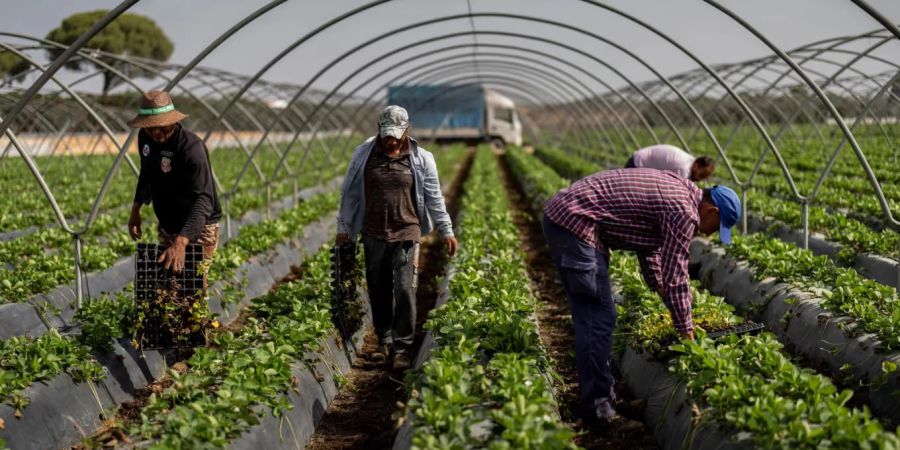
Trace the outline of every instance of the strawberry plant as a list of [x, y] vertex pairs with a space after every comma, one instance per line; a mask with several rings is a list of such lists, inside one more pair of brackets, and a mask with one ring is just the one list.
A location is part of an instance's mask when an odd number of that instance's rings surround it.
[[521, 253], [517, 228], [511, 219], [498, 168], [490, 151], [483, 148], [478, 150], [461, 204], [460, 239], [464, 244], [454, 261], [455, 271], [449, 284], [450, 298], [447, 303], [431, 311], [425, 326], [434, 336], [437, 347], [419, 372], [407, 372], [413, 390], [408, 407], [414, 418], [412, 444], [414, 448], [571, 448], [572, 431], [560, 423], [546, 373], [550, 372], [549, 361], [541, 346], [534, 317], [534, 299], [529, 291], [524, 258]]
[[[760, 336], [732, 336], [713, 341], [700, 332], [697, 342], [683, 340], [668, 348], [678, 356], [670, 364], [670, 370], [686, 383], [688, 395], [699, 407], [699, 426], [709, 423], [725, 424], [730, 432], [750, 440], [761, 448], [844, 448], [887, 449], [900, 448], [900, 441], [896, 434], [885, 431], [879, 422], [873, 419], [866, 408], [857, 409], [847, 406], [853, 392], [848, 390], [840, 391], [826, 378], [810, 370], [796, 367], [783, 352], [783, 347], [772, 334], [766, 333]], [[647, 312], [654, 310], [665, 313], [661, 300], [632, 275], [638, 270], [635, 258], [627, 258], [617, 252], [611, 260], [611, 276], [621, 283], [625, 301], [621, 306], [619, 329], [632, 346], [653, 348], [654, 339], [642, 331], [647, 327], [646, 320], [655, 317]], [[695, 298], [694, 310], [698, 313], [709, 303], [721, 302], [720, 298], [704, 293]], [[658, 327], [651, 323], [649, 329]], [[728, 322], [739, 320], [731, 317]]]
[[730, 255], [749, 262], [759, 278], [772, 277], [803, 289], [820, 289], [824, 300], [822, 306], [839, 314], [849, 316], [856, 324], [856, 332], [867, 332], [877, 335], [885, 350], [900, 350], [900, 330], [896, 327], [900, 320], [900, 297], [895, 289], [865, 278], [852, 269], [835, 267], [826, 256], [815, 256], [812, 252], [760, 234], [737, 238], [726, 250]]
[[38, 338], [16, 337], [0, 340], [0, 400], [16, 408], [16, 416], [21, 416], [28, 400], [21, 391], [34, 383], [48, 380], [65, 371], [77, 382], [97, 381], [105, 377], [105, 369], [97, 363], [92, 356], [89, 348], [78, 343], [73, 339], [61, 337], [56, 330], [51, 330]]

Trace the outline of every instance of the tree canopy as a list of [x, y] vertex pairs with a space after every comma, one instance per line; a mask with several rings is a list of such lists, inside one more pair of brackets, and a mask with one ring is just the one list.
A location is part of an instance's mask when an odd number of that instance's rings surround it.
[[[113, 54], [140, 57], [163, 62], [168, 60], [174, 49], [174, 45], [157, 24], [151, 18], [131, 13], [124, 13], [96, 35], [85, 45], [84, 49], [94, 49]], [[108, 13], [106, 9], [73, 14], [62, 21], [61, 25], [48, 33], [46, 39], [66, 45], [70, 45], [94, 24]], [[103, 94], [123, 81], [115, 75], [82, 58], [74, 57], [65, 67], [74, 70], [82, 70], [84, 65], [94, 67], [104, 72]], [[127, 75], [132, 77], [147, 76], [147, 73], [131, 65], [121, 63], [112, 58], [101, 56], [99, 59]], [[50, 58], [55, 60], [64, 50], [50, 47], [48, 53]], [[6, 69], [1, 65], [0, 69]]]

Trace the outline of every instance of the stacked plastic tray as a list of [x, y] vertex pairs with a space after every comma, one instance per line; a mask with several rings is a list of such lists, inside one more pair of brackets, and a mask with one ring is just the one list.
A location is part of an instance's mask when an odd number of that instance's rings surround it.
[[183, 298], [197, 298], [205, 295], [203, 277], [198, 271], [203, 260], [203, 247], [196, 244], [188, 244], [185, 253], [185, 266], [183, 272], [177, 273], [165, 269], [162, 264], [157, 262], [159, 255], [167, 248], [156, 244], [138, 243], [135, 261], [135, 306], [137, 313], [144, 312], [140, 335], [142, 348], [147, 349], [174, 348], [185, 348], [206, 345], [204, 326], [198, 331], [185, 334], [172, 332], [171, 328], [163, 322], [167, 314], [170, 321], [173, 316], [172, 312], [164, 310], [164, 302], [160, 302], [160, 295], [164, 292]]

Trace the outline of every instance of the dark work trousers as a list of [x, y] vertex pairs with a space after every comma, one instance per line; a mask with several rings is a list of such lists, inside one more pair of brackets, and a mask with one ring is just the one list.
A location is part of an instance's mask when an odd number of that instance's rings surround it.
[[413, 343], [416, 315], [416, 298], [419, 243], [411, 241], [389, 242], [365, 236], [363, 240], [366, 266], [366, 276], [375, 330], [381, 344], [392, 344], [395, 353], [410, 352]]
[[575, 336], [575, 352], [582, 407], [585, 412], [594, 405], [594, 400], [606, 397], [614, 402], [613, 384], [614, 380], [609, 361], [611, 353], [612, 334], [615, 327], [616, 311], [612, 295], [608, 271], [609, 258], [605, 253], [589, 245], [564, 228], [544, 218], [543, 229], [553, 260], [559, 271], [560, 278], [570, 304]]

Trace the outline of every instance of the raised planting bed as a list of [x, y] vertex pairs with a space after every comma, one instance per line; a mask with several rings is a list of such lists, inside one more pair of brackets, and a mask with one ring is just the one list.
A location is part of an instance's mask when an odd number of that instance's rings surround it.
[[[349, 370], [354, 348], [360, 346], [364, 329], [370, 323], [368, 317], [360, 321], [366, 325], [355, 333], [355, 345], [347, 346], [337, 338], [330, 312], [331, 280], [330, 249], [325, 248], [304, 263], [302, 278], [279, 286], [271, 292], [253, 300], [250, 306], [250, 314], [239, 330], [218, 334], [211, 347], [199, 349], [179, 370], [169, 370], [173, 384], [158, 395], [151, 396], [147, 404], [141, 409], [139, 422], [121, 427], [137, 447], [166, 448], [298, 448], [304, 446], [343, 381], [342, 375]], [[367, 302], [361, 293], [360, 302]]]
[[[90, 352], [80, 350], [78, 361], [83, 365], [101, 364], [101, 374], [92, 378], [103, 378], [92, 385], [74, 381], [65, 367], [55, 366], [50, 370], [37, 371], [19, 394], [31, 403], [20, 411], [21, 419], [16, 419], [16, 408], [7, 404], [0, 406], [0, 418], [7, 424], [0, 434], [14, 448], [54, 448], [71, 444], [98, 427], [102, 418], [116, 405], [132, 399], [135, 392], [165, 374], [166, 366], [163, 356], [157, 351], [135, 352], [130, 337], [133, 324], [130, 296], [122, 294], [91, 303], [78, 315], [84, 326], [81, 335], [63, 338], [79, 349], [77, 341], [97, 348], [93, 364]], [[210, 309], [218, 315], [219, 324], [227, 325], [250, 300], [266, 293], [278, 280], [290, 273], [291, 265], [297, 265], [331, 238], [334, 215], [327, 212], [336, 209], [337, 195], [333, 193], [320, 195], [295, 205], [277, 218], [246, 226], [240, 235], [218, 250], [211, 271], [210, 280], [217, 280], [210, 289]], [[1, 372], [18, 380], [29, 372], [13, 371], [4, 367]], [[59, 403], [60, 391], [78, 399]], [[57, 359], [53, 352], [45, 352], [39, 358]], [[19, 343], [15, 348], [28, 347], [28, 343]]]
[[[887, 286], [898, 287], [898, 274], [900, 270], [897, 260], [845, 246], [830, 240], [825, 235], [815, 232], [811, 232], [808, 238], [808, 247], [813, 253], [827, 256], [839, 264], [852, 267], [860, 274]], [[802, 247], [804, 240], [803, 231], [789, 225], [774, 217], [752, 213], [748, 215], [748, 233], [765, 233]], [[860, 236], [851, 231], [844, 230], [847, 236]], [[842, 240], [847, 241], [853, 238], [849, 237]]]
[[[64, 328], [76, 326], [80, 321], [75, 318], [76, 310], [74, 283], [56, 287], [43, 294], [34, 295], [23, 302], [0, 304], [0, 339], [16, 336], [38, 336], [53, 328]], [[84, 285], [99, 298], [104, 294], [115, 294], [126, 290], [133, 279], [134, 269], [134, 243], [128, 241], [129, 252], [133, 255], [117, 261], [107, 269], [85, 274]], [[340, 184], [341, 179], [337, 178], [323, 185], [305, 189], [299, 192], [296, 197], [292, 195], [273, 204], [273, 210], [279, 213], [294, 208], [298, 201], [307, 201], [325, 192], [334, 192]], [[240, 234], [242, 227], [259, 223], [265, 219], [265, 213], [250, 211], [239, 220], [232, 221], [233, 228]], [[220, 247], [227, 243], [228, 239], [223, 230], [220, 236]], [[84, 299], [83, 306], [95, 300], [96, 299]], [[145, 235], [149, 235], [151, 230], [147, 229]], [[71, 272], [71, 266], [64, 269]], [[221, 247], [218, 252], [223, 252]], [[124, 231], [119, 232], [124, 235]]]
[[524, 259], [519, 248], [518, 230], [509, 216], [509, 208], [494, 155], [485, 147], [477, 151], [461, 204], [459, 230], [462, 247], [454, 261], [447, 287], [425, 326], [430, 332], [417, 359], [415, 370], [408, 372], [408, 380], [412, 390], [404, 426], [399, 432], [393, 448], [572, 448], [573, 432], [561, 423], [548, 374], [551, 370], [548, 359], [540, 344], [534, 312], [534, 299], [529, 290]]
[[[829, 379], [793, 364], [773, 334], [727, 336], [714, 341], [699, 332], [697, 341], [675, 341], [676, 334], [668, 312], [657, 295], [649, 291], [643, 281], [635, 259], [615, 252], [611, 262], [611, 275], [617, 282], [623, 302], [620, 306], [617, 332], [619, 363], [628, 386], [635, 395], [646, 400], [645, 418], [663, 449], [705, 448], [772, 448], [793, 449], [804, 448], [879, 449], [898, 448], [900, 441], [895, 433], [886, 431], [865, 409], [847, 407], [853, 393], [849, 390], [839, 391]], [[701, 329], [715, 330], [741, 321], [721, 298], [694, 288], [694, 323]]]
[[711, 292], [721, 295], [747, 315], [761, 321], [785, 343], [792, 352], [862, 393], [875, 413], [893, 423], [900, 423], [900, 374], [897, 370], [900, 359], [900, 298], [894, 289], [864, 278], [851, 269], [833, 267], [828, 258], [760, 234], [739, 238], [726, 249], [697, 238], [692, 245], [692, 258], [698, 277]]

